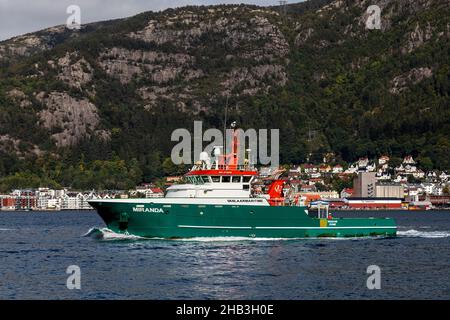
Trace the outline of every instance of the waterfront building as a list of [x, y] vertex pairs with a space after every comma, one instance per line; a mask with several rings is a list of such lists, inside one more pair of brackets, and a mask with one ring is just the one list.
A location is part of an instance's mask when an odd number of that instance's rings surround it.
[[402, 209], [402, 198], [377, 198], [357, 197], [353, 197], [345, 199], [346, 206], [351, 209]]
[[17, 189], [12, 192], [12, 194], [15, 199], [15, 206], [16, 210], [32, 210], [36, 208], [37, 201], [35, 191], [30, 189]]
[[432, 194], [435, 195], [443, 195], [443, 185], [439, 184], [434, 184], [433, 188], [432, 189]]
[[60, 198], [61, 200], [61, 210], [77, 210], [79, 207], [80, 202], [81, 194], [80, 194], [76, 192], [67, 192]]
[[433, 206], [450, 206], [450, 195], [430, 195], [428, 198], [430, 202], [431, 202]]
[[353, 185], [354, 189], [353, 197], [374, 197], [376, 196], [375, 191], [376, 177], [376, 173], [374, 172], [359, 172], [357, 176], [358, 177], [355, 177]]
[[421, 186], [426, 194], [432, 194], [433, 192], [434, 184], [432, 183], [422, 183]]
[[378, 198], [404, 198], [404, 189], [402, 185], [398, 183], [382, 183], [378, 182], [375, 187], [375, 196]]
[[165, 195], [162, 189], [154, 186], [153, 184], [146, 183], [136, 187], [136, 189], [129, 192], [131, 196], [136, 196], [140, 194], [144, 197], [147, 198], [161, 197]]
[[338, 192], [333, 190], [331, 191], [321, 191], [317, 192], [321, 199], [339, 199], [340, 197]]
[[15, 196], [7, 195], [0, 195], [0, 209], [3, 211], [8, 211], [15, 210], [16, 208], [16, 201]]
[[165, 186], [167, 186], [167, 187], [180, 182], [181, 180], [182, 182], [183, 177], [181, 176], [168, 176], [167, 178], [166, 176]]
[[415, 185], [407, 185], [407, 187], [405, 190], [405, 195], [408, 201], [412, 202], [416, 202], [419, 201], [419, 194], [421, 193], [422, 189], [419, 187]]

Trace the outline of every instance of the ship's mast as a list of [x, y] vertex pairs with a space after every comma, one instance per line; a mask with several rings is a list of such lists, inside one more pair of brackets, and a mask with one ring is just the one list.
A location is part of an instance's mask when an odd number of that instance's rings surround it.
[[227, 165], [226, 160], [226, 148], [227, 144], [226, 143], [227, 137], [226, 130], [227, 122], [227, 118], [228, 104], [229, 96], [227, 95], [226, 99], [225, 112], [224, 116], [224, 120], [223, 127], [224, 125], [223, 134], [223, 153], [222, 157], [223, 163], [221, 164], [225, 167]]
[[225, 144], [226, 136], [226, 130], [227, 118], [228, 102], [228, 98], [229, 98], [227, 95], [226, 100], [225, 112], [224, 119], [224, 128], [223, 132], [224, 142], [223, 140], [224, 146], [224, 151], [225, 149], [226, 142]]

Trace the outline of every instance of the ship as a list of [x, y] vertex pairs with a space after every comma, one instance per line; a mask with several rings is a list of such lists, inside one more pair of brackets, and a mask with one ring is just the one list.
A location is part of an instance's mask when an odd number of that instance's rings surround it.
[[214, 237], [277, 238], [356, 237], [378, 236], [395, 237], [397, 230], [395, 221], [390, 218], [336, 218], [328, 212], [311, 215], [308, 207], [297, 198], [291, 199], [283, 196], [284, 179], [273, 179], [268, 186], [267, 192], [255, 192], [254, 184], [258, 179], [258, 170], [247, 158], [239, 162], [239, 141], [237, 131], [232, 128], [230, 153], [222, 152], [223, 146], [214, 147], [211, 158], [207, 152], [201, 152], [198, 160], [184, 176], [183, 182], [169, 186], [162, 198], [97, 199], [89, 201], [110, 230], [117, 233], [130, 234], [146, 238], [176, 239]]

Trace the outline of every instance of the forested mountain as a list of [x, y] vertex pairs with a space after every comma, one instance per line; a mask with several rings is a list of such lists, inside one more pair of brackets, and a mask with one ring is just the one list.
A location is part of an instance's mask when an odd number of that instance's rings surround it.
[[[147, 12], [128, 18], [85, 25], [78, 31], [59, 26], [0, 42], [0, 190], [18, 186], [60, 185], [78, 188], [127, 188], [142, 181], [149, 181], [177, 170], [166, 161], [174, 144], [170, 139], [171, 132], [178, 127], [192, 129], [194, 120], [202, 120], [205, 127], [223, 128], [224, 107], [228, 98], [228, 118], [235, 120], [244, 128], [280, 128], [281, 163], [303, 163], [309, 157], [311, 161], [321, 161], [324, 154], [334, 153], [336, 162], [351, 162], [362, 156], [374, 157], [383, 154], [400, 157], [411, 153], [425, 168], [450, 169], [450, 118], [449, 75], [450, 2], [446, 0], [311, 0], [282, 8], [242, 5], [194, 6], [155, 12]], [[370, 4], [381, 7], [381, 29], [367, 29], [366, 24]]]

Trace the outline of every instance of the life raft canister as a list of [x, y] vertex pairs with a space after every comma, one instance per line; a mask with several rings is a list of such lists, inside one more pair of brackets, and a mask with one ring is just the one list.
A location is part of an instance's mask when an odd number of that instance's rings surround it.
[[119, 230], [126, 230], [128, 227], [128, 221], [129, 217], [128, 213], [124, 212], [121, 212], [119, 218]]

